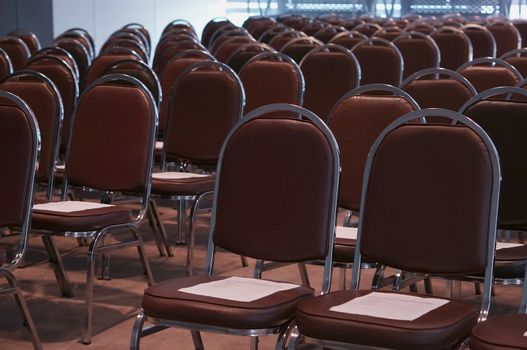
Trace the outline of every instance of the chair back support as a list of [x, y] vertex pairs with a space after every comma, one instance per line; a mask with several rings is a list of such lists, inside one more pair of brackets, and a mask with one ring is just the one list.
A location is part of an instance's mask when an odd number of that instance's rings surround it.
[[489, 58], [480, 58], [464, 64], [457, 69], [457, 72], [461, 74], [471, 82], [478, 92], [484, 91], [494, 87], [503, 86], [516, 86], [523, 78], [521, 74], [509, 63], [501, 59]]
[[443, 27], [436, 30], [430, 34], [440, 49], [441, 55], [441, 67], [453, 70], [455, 70], [463, 64], [472, 60], [473, 54], [472, 44], [469, 38], [461, 29], [450, 27]]
[[347, 32], [342, 32], [333, 37], [329, 42], [335, 44], [343, 46], [349, 49], [350, 49], [358, 43], [363, 40], [368, 38], [365, 34], [355, 31], [349, 31]]
[[[374, 142], [386, 126], [404, 114], [420, 109], [417, 104], [407, 93], [392, 86], [377, 84], [370, 84], [351, 91], [341, 98], [334, 106], [329, 116], [329, 126], [339, 145], [342, 170], [339, 191], [339, 207], [358, 212], [360, 208], [360, 203], [364, 168], [368, 154]], [[373, 91], [377, 92], [381, 91], [390, 95], [368, 95], [367, 93]]]
[[357, 58], [361, 66], [361, 82], [363, 85], [375, 83], [382, 83], [397, 86], [401, 83], [404, 65], [401, 53], [397, 47], [391, 42], [384, 39], [376, 38], [369, 38], [358, 43], [350, 50]]
[[55, 40], [53, 45], [57, 47], [61, 48], [69, 52], [75, 60], [79, 71], [79, 81], [81, 88], [84, 87], [85, 81], [89, 67], [91, 64], [91, 58], [89, 53], [85, 46], [79, 41], [75, 39], [71, 38], [61, 38]]
[[[498, 227], [505, 229], [511, 229], [523, 227], [527, 224], [527, 205], [523, 199], [527, 194], [527, 187], [524, 182], [527, 175], [527, 144], [525, 140], [524, 130], [527, 126], [527, 106], [524, 102], [520, 102], [510, 99], [510, 94], [519, 95], [527, 99], [527, 90], [519, 88], [499, 87], [481, 93], [471, 99], [461, 108], [460, 112], [468, 116], [484, 129], [488, 134], [497, 148], [500, 158], [500, 164], [503, 177], [501, 187], [498, 220]], [[492, 97], [508, 95], [507, 99], [496, 100]]]
[[476, 24], [467, 24], [461, 28], [468, 37], [469, 37], [472, 44], [473, 50], [473, 59], [484, 57], [496, 57], [496, 42], [493, 35], [486, 27]]
[[26, 103], [17, 96], [5, 91], [0, 91], [0, 139], [4, 146], [0, 150], [0, 163], [5, 166], [0, 184], [0, 190], [2, 194], [0, 204], [0, 227], [11, 226], [21, 227], [22, 236], [13, 260], [5, 268], [12, 270], [20, 263], [27, 249], [35, 174], [38, 164], [38, 157], [40, 146], [40, 136], [37, 123], [33, 113]]
[[26, 63], [31, 55], [30, 51], [24, 41], [18, 37], [12, 36], [7, 36], [3, 37], [0, 37], [0, 48], [7, 52], [11, 60], [12, 66], [15, 71], [23, 68]]
[[39, 40], [37, 36], [33, 32], [25, 30], [16, 30], [14, 31], [9, 33], [8, 35], [17, 37], [21, 39], [26, 45], [31, 55], [35, 54], [35, 53], [41, 49], [41, 45]]
[[515, 67], [520, 73], [523, 77], [527, 77], [527, 48], [518, 49], [512, 50], [500, 56], [500, 60], [501, 59], [509, 63]]
[[218, 159], [220, 150], [225, 138], [231, 129], [242, 116], [245, 99], [243, 87], [237, 75], [226, 65], [218, 62], [204, 61], [188, 67], [173, 84], [170, 94], [170, 103], [164, 141], [163, 162], [166, 156], [196, 163], [216, 163]]
[[441, 54], [439, 48], [433, 39], [428, 35], [418, 32], [414, 32], [405, 32], [396, 37], [393, 42], [400, 51], [404, 62], [403, 79], [420, 70], [428, 68], [439, 68], [440, 66]]
[[117, 62], [125, 60], [140, 60], [140, 57], [134, 54], [131, 49], [129, 53], [122, 52], [110, 53], [110, 51], [107, 51], [101, 55], [94, 59], [89, 69], [86, 80], [86, 84], [89, 85], [101, 76], [104, 71], [109, 67]]
[[7, 55], [6, 51], [0, 48], [0, 79], [1, 79], [10, 74], [13, 72], [13, 67], [10, 59], [8, 53]]
[[498, 57], [511, 50], [517, 49], [521, 48], [521, 44], [522, 40], [521, 36], [518, 30], [511, 22], [505, 21], [497, 21], [491, 23], [487, 26], [488, 30], [492, 33], [495, 39], [497, 48], [496, 55]]
[[299, 64], [302, 60], [309, 52], [315, 48], [323, 45], [322, 42], [312, 37], [302, 37], [291, 40], [280, 49], [280, 52], [290, 57]]
[[99, 79], [86, 89], [79, 99], [72, 122], [67, 153], [63, 197], [66, 193], [68, 182], [74, 185], [106, 191], [122, 191], [138, 193], [149, 191], [154, 144], [157, 124], [157, 112], [156, 105], [148, 89], [137, 79], [124, 75], [107, 75]]
[[[207, 264], [207, 272], [212, 272], [212, 256], [214, 244], [237, 254], [270, 261], [294, 262], [315, 259], [326, 259], [326, 270], [330, 271], [336, 212], [337, 191], [339, 178], [339, 165], [338, 148], [330, 131], [320, 119], [306, 109], [286, 104], [274, 104], [257, 109], [245, 116], [231, 132], [222, 148], [218, 170], [212, 217]], [[301, 115], [304, 119], [265, 117], [271, 113], [286, 115], [290, 114]], [[323, 289], [330, 285], [326, 274]]]

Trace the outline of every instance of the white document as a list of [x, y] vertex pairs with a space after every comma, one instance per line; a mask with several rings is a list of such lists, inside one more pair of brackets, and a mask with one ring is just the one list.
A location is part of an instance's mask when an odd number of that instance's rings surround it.
[[356, 240], [357, 236], [358, 228], [353, 227], [349, 227], [337, 226], [336, 229], [336, 237], [338, 238], [351, 239]]
[[64, 171], [65, 169], [65, 164], [60, 164], [55, 166], [56, 170], [59, 170]]
[[163, 148], [163, 142], [161, 141], [156, 141], [155, 146], [155, 150], [162, 150]]
[[199, 284], [191, 287], [178, 289], [180, 292], [235, 301], [248, 302], [260, 299], [278, 292], [300, 287], [298, 285], [289, 283], [282, 283], [257, 279], [240, 277], [230, 277], [221, 280]]
[[183, 172], [162, 172], [160, 173], [153, 173], [152, 176], [153, 179], [164, 179], [173, 180], [180, 179], [193, 178], [204, 177], [211, 176], [206, 174], [202, 174]]
[[58, 202], [50, 202], [41, 204], [37, 204], [33, 206], [33, 210], [42, 210], [58, 212], [73, 212], [91, 209], [96, 209], [108, 207], [112, 207], [115, 205], [96, 203], [92, 202], [76, 201], [60, 201]]
[[498, 242], [496, 242], [496, 243], [496, 250], [511, 248], [522, 246], [523, 246], [523, 244], [517, 243]]
[[433, 298], [424, 298], [415, 296], [391, 293], [381, 293], [374, 292], [354, 299], [343, 304], [332, 307], [330, 311], [369, 316], [395, 320], [412, 321], [441, 306], [449, 302], [448, 300]]

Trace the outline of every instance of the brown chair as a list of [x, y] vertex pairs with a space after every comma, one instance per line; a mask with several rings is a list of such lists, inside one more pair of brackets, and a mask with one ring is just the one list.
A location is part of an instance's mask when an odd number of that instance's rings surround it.
[[326, 27], [331, 26], [327, 23], [322, 21], [316, 20], [310, 20], [306, 21], [304, 18], [298, 25], [289, 25], [285, 22], [286, 25], [292, 28], [301, 28], [295, 30], [300, 30], [309, 36], [313, 36], [314, 35], [322, 29]]
[[[360, 200], [365, 163], [371, 147], [384, 128], [399, 117], [409, 112], [420, 109], [412, 97], [403, 91], [392, 86], [381, 84], [371, 84], [362, 86], [347, 93], [336, 103], [331, 111], [328, 124], [336, 139], [339, 146], [341, 162], [341, 181], [339, 189], [339, 195], [338, 206], [347, 210], [346, 220], [337, 227], [333, 258], [335, 265], [341, 268], [340, 289], [346, 289], [346, 269], [352, 265], [356, 243], [356, 239], [343, 237], [340, 233], [343, 227], [357, 226], [357, 217], [360, 217]], [[382, 95], [371, 95], [371, 91], [384, 93]], [[369, 263], [367, 267], [374, 267], [375, 263]], [[381, 283], [380, 279], [374, 283]]]
[[[230, 133], [222, 149], [218, 170], [205, 271], [206, 275], [168, 280], [146, 290], [143, 297], [142, 309], [136, 319], [131, 338], [131, 349], [138, 349], [141, 338], [169, 327], [178, 327], [191, 330], [196, 349], [203, 349], [199, 331], [207, 331], [252, 337], [252, 348], [256, 348], [259, 336], [279, 334], [276, 348], [285, 349], [285, 336], [293, 318], [296, 306], [301, 300], [313, 297], [313, 290], [306, 286], [287, 284], [287, 289], [271, 294], [251, 295], [245, 302], [228, 297], [200, 295], [181, 289], [207, 283], [231, 283], [225, 276], [213, 276], [214, 252], [218, 246], [231, 252], [257, 259], [254, 279], [233, 279], [251, 285], [258, 283], [276, 286], [275, 282], [260, 279], [264, 260], [291, 263], [320, 259], [325, 261], [322, 291], [328, 291], [331, 275], [331, 258], [336, 212], [337, 189], [339, 176], [339, 160], [337, 146], [332, 135], [323, 122], [311, 112], [297, 106], [275, 104], [257, 109], [246, 115]], [[303, 119], [266, 117], [271, 114], [302, 116]], [[281, 200], [276, 202], [275, 191], [281, 192]], [[154, 327], [144, 327], [145, 321], [153, 322]], [[225, 291], [240, 290], [228, 287], [219, 289]], [[267, 219], [259, 220], [264, 211]], [[271, 134], [273, 142], [268, 142]]]
[[5, 169], [9, 168], [9, 171], [3, 171], [2, 180], [0, 184], [1, 198], [0, 227], [11, 227], [20, 230], [19, 243], [12, 260], [0, 262], [0, 276], [3, 280], [0, 292], [2, 296], [13, 296], [19, 309], [25, 326], [29, 329], [34, 350], [41, 350], [42, 346], [24, 297], [17, 283], [14, 272], [21, 263], [28, 249], [29, 232], [31, 219], [31, 211], [34, 183], [38, 161], [40, 142], [38, 124], [32, 111], [22, 99], [8, 92], [0, 91], [0, 139], [3, 146], [0, 155], [0, 161]]
[[82, 90], [85, 85], [85, 81], [89, 67], [91, 64], [91, 57], [88, 50], [86, 48], [81, 42], [73, 38], [61, 38], [55, 40], [53, 44], [55, 46], [63, 49], [70, 53], [75, 60], [76, 64], [78, 68], [78, 72], [80, 89]]
[[363, 85], [375, 83], [383, 83], [397, 86], [401, 83], [403, 72], [404, 62], [400, 51], [393, 43], [384, 39], [376, 38], [369, 38], [358, 43], [350, 50], [357, 58], [361, 66], [361, 82]]
[[[60, 255], [53, 241], [54, 236], [83, 238], [91, 241], [88, 252], [85, 300], [85, 328], [82, 341], [86, 344], [90, 344], [92, 332], [93, 304], [95, 261], [98, 256], [118, 249], [133, 247], [137, 248], [140, 260], [149, 285], [153, 284], [153, 279], [143, 246], [141, 235], [138, 226], [146, 212], [149, 201], [151, 177], [157, 120], [156, 104], [151, 95], [143, 84], [136, 79], [125, 75], [107, 75], [99, 79], [87, 88], [79, 99], [72, 121], [63, 180], [62, 201], [41, 204], [33, 206], [32, 230], [41, 234], [63, 296], [72, 296], [72, 291]], [[65, 201], [71, 186], [91, 189], [100, 194], [101, 203], [78, 201]], [[112, 204], [113, 196], [122, 193], [140, 200], [137, 216], [132, 215], [132, 209], [128, 206], [116, 205]], [[120, 235], [118, 242], [112, 242], [110, 235]], [[104, 130], [108, 137], [100, 138], [101, 130]]]
[[468, 24], [462, 27], [462, 29], [469, 38], [472, 44], [473, 52], [473, 59], [485, 57], [496, 57], [496, 42], [492, 33], [485, 27], [481, 25], [475, 24]]
[[[192, 275], [192, 262], [194, 243], [193, 227], [195, 214], [202, 208], [202, 203], [214, 189], [215, 178], [214, 173], [222, 143], [230, 130], [242, 117], [245, 99], [243, 87], [237, 75], [226, 64], [210, 61], [203, 61], [187, 67], [177, 78], [170, 89], [168, 110], [161, 159], [161, 173], [153, 174], [152, 195], [178, 201], [178, 231], [176, 237], [176, 243], [188, 243], [187, 268], [188, 275]], [[158, 237], [162, 238], [167, 255], [174, 255], [166, 242], [166, 233], [158, 214], [155, 203], [151, 200], [152, 217]], [[170, 171], [169, 162], [180, 164], [178, 171]], [[190, 204], [191, 217], [187, 226], [186, 209]]]
[[434, 40], [439, 48], [441, 53], [441, 67], [453, 70], [455, 70], [463, 64], [472, 60], [473, 54], [472, 44], [469, 37], [460, 29], [452, 27], [442, 27], [429, 34]]
[[246, 95], [246, 100], [245, 113], [249, 112], [261, 106], [273, 103], [286, 103], [298, 105], [302, 105], [305, 84], [302, 73], [298, 65], [290, 58], [282, 54], [270, 52], [264, 52], [253, 57], [243, 65], [239, 72], [239, 76], [243, 84]]
[[384, 27], [379, 30], [372, 35], [372, 37], [375, 37], [385, 39], [389, 41], [392, 41], [402, 33], [403, 31], [402, 29], [396, 26], [392, 26], [390, 27]]
[[[151, 37], [150, 33], [147, 28], [143, 25], [139, 23], [129, 23], [125, 25], [118, 31], [125, 31], [137, 34], [141, 39], [143, 43], [147, 50], [148, 55], [152, 54], [151, 53]], [[190, 26], [193, 28], [191, 25]]]
[[[499, 160], [493, 144], [483, 130], [468, 118], [456, 112], [442, 109], [427, 109], [406, 114], [388, 126], [374, 143], [366, 163], [361, 203], [361, 211], [352, 277], [352, 290], [334, 292], [303, 301], [297, 306], [296, 323], [300, 336], [294, 336], [289, 348], [295, 349], [299, 339], [331, 347], [348, 348], [353, 344], [363, 347], [402, 349], [452, 349], [465, 343], [475, 323], [486, 319], [490, 304], [500, 178]], [[477, 271], [485, 271], [485, 285], [480, 307], [471, 302], [399, 292], [359, 290], [361, 262], [366, 258], [397, 269], [431, 275], [446, 274], [461, 276]], [[452, 125], [418, 124], [407, 122], [431, 116], [451, 117]], [[435, 305], [409, 316], [416, 304]], [[387, 313], [389, 307], [383, 305], [396, 305], [406, 311]], [[453, 240], [462, 246], [464, 254], [460, 257], [458, 249], [452, 249]], [[456, 207], [445, 217], [444, 209], [454, 202]], [[380, 303], [384, 308], [375, 307]]]
[[22, 69], [31, 56], [29, 49], [23, 40], [18, 37], [12, 36], [5, 36], [0, 38], [0, 48], [2, 49], [9, 55], [14, 71]]
[[37, 36], [33, 32], [25, 30], [16, 30], [11, 32], [7, 35], [17, 37], [24, 41], [24, 42], [28, 48], [31, 55], [32, 55], [41, 49], [41, 45], [39, 40]]
[[460, 74], [454, 71], [443, 68], [436, 69], [432, 68], [419, 71], [406, 78], [399, 87], [413, 97], [422, 108], [442, 108], [457, 111], [464, 103], [477, 94], [477, 92], [473, 85], [464, 77]]
[[273, 18], [262, 16], [253, 16], [245, 20], [242, 26], [247, 29], [250, 34], [255, 38], [259, 38], [262, 33], [266, 30], [276, 25], [277, 21]]
[[527, 48], [520, 48], [522, 49], [517, 49], [507, 52], [501, 56], [499, 58], [509, 63], [515, 67], [520, 73], [523, 77], [527, 77]]
[[241, 36], [246, 37], [251, 37], [249, 33], [246, 30], [246, 29], [235, 26], [231, 27], [222, 28], [215, 32], [211, 38], [211, 42], [207, 47], [210, 52], [214, 52], [222, 43], [228, 40], [233, 37]]
[[109, 49], [118, 48], [125, 48], [129, 49], [138, 54], [145, 63], [149, 63], [149, 56], [148, 51], [141, 39], [140, 39], [129, 33], [123, 33], [119, 34], [114, 34], [109, 38], [106, 41], [103, 45], [100, 50], [99, 56], [104, 55]]
[[217, 47], [213, 54], [217, 60], [221, 62], [226, 63], [231, 54], [239, 48], [247, 44], [256, 43], [256, 42], [252, 37], [246, 36], [234, 36], [225, 41]]
[[359, 24], [353, 28], [353, 31], [359, 32], [369, 37], [373, 36], [374, 33], [383, 28], [377, 24], [373, 23], [361, 23], [363, 24]]
[[69, 65], [74, 72], [78, 81], [80, 78], [80, 74], [75, 58], [66, 50], [59, 47], [47, 47], [42, 49], [35, 53], [32, 57], [33, 58], [37, 56], [53, 56], [63, 60]]
[[520, 20], [522, 19], [513, 21], [514, 26], [516, 27], [522, 39], [521, 47], [526, 47], [527, 45], [527, 21], [525, 20]]
[[348, 50], [341, 46], [333, 44], [327, 44], [316, 48], [309, 52], [300, 62], [300, 66], [305, 80], [304, 107], [314, 113], [326, 122], [328, 121], [329, 113], [336, 102], [347, 93], [360, 85], [361, 71], [359, 63], [354, 55]]
[[346, 28], [338, 26], [333, 25], [331, 26], [323, 27], [317, 32], [313, 35], [313, 37], [322, 42], [326, 44], [330, 42], [330, 40], [338, 34], [343, 32], [347, 32]]
[[195, 39], [190, 37], [186, 35], [182, 37], [179, 34], [177, 39], [171, 38], [159, 43], [159, 44], [156, 48], [156, 53], [155, 53], [152, 66], [156, 74], [160, 75], [165, 68], [166, 64], [175, 56], [183, 52], [194, 50], [198, 50], [203, 51], [209, 53], [209, 51]]
[[412, 31], [420, 32], [424, 34], [429, 35], [434, 31], [437, 30], [435, 29], [437, 28], [430, 24], [420, 21], [416, 21], [411, 23], [406, 27], [405, 31], [409, 32]]
[[54, 40], [56, 41], [61, 40], [65, 38], [73, 39], [81, 43], [88, 52], [91, 60], [96, 56], [95, 51], [95, 46], [93, 38], [87, 31], [81, 28], [71, 28], [60, 35]]
[[516, 68], [504, 60], [492, 58], [481, 58], [465, 63], [458, 68], [457, 71], [459, 73], [469, 80], [479, 93], [494, 87], [503, 86], [516, 86], [523, 78]]
[[500, 57], [505, 53], [512, 50], [521, 48], [521, 44], [522, 40], [521, 36], [517, 29], [511, 22], [505, 21], [496, 21], [487, 25], [488, 30], [492, 33], [496, 41], [497, 50], [496, 53], [496, 57]]
[[439, 48], [433, 39], [429, 35], [414, 31], [411, 31], [403, 33], [391, 41], [395, 44], [400, 51], [404, 61], [403, 78], [404, 79], [416, 72], [428, 68], [439, 68], [440, 66], [441, 54]]
[[231, 55], [227, 60], [227, 65], [232, 68], [235, 72], [239, 73], [240, 69], [251, 59], [257, 55], [266, 52], [275, 52], [275, 50], [271, 47], [266, 44], [258, 43], [251, 43], [243, 46], [234, 51]]
[[46, 200], [52, 200], [54, 185], [56, 166], [58, 160], [61, 142], [60, 138], [64, 111], [60, 94], [54, 83], [42, 73], [28, 70], [21, 70], [8, 76], [0, 82], [0, 90], [11, 92], [24, 100], [33, 112], [38, 123], [41, 139], [41, 144], [39, 161], [39, 165], [37, 173], [37, 182], [46, 186]]
[[280, 52], [290, 57], [299, 64], [306, 55], [312, 50], [323, 45], [322, 42], [312, 37], [302, 37], [291, 40], [281, 48]]
[[369, 38], [364, 34], [359, 32], [353, 31], [349, 31], [347, 32], [343, 32], [338, 34], [331, 39], [329, 43], [340, 45], [347, 48], [347, 49], [351, 49], [355, 45], [363, 40]]
[[223, 17], [218, 17], [211, 19], [205, 26], [202, 32], [201, 39], [201, 43], [205, 46], [207, 47], [213, 34], [219, 29], [225, 26], [234, 25], [227, 18]]
[[11, 61], [8, 54], [7, 55], [6, 51], [0, 48], [0, 79], [12, 73], [13, 69]]
[[275, 50], [280, 51], [282, 48], [284, 46], [289, 42], [294, 39], [306, 37], [306, 34], [302, 32], [291, 30], [279, 34], [273, 37], [269, 42], [269, 46], [273, 47]]
[[142, 61], [141, 56], [135, 51], [131, 49], [126, 48], [113, 48], [102, 53], [94, 59], [88, 71], [86, 79], [87, 86], [100, 77], [104, 70], [115, 63], [124, 60], [137, 60]]

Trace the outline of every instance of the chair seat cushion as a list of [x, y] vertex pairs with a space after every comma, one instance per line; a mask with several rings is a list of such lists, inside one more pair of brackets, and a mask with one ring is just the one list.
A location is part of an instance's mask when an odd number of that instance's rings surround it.
[[[37, 206], [33, 208], [32, 217], [32, 229], [47, 230], [57, 232], [61, 232], [76, 231], [80, 232], [87, 231], [94, 231], [109, 226], [128, 223], [132, 223], [132, 216], [130, 208], [125, 208], [118, 206], [113, 205], [104, 207], [89, 209], [77, 210], [69, 212], [57, 211], [50, 207], [45, 209], [41, 207]], [[76, 203], [85, 203], [87, 202], [67, 201], [73, 205]]]
[[159, 195], [179, 195], [183, 196], [188, 195], [197, 195], [214, 190], [215, 182], [215, 175], [206, 175], [206, 176], [179, 178], [159, 178], [153, 177], [152, 182], [151, 193]]
[[515, 314], [513, 315], [498, 315], [490, 318], [485, 322], [480, 323], [473, 328], [470, 346], [470, 350], [495, 350], [518, 349], [527, 349], [527, 337], [523, 335], [527, 330], [527, 314]]
[[353, 263], [354, 259], [355, 250], [356, 244], [356, 240], [352, 239], [342, 238], [336, 237], [333, 254], [333, 261], [344, 263]]
[[203, 296], [180, 292], [179, 289], [193, 286], [202, 283], [217, 281], [229, 277], [223, 276], [196, 276], [191, 277], [169, 280], [145, 289], [142, 305], [144, 311], [148, 316], [176, 321], [239, 329], [258, 329], [278, 327], [291, 320], [294, 316], [297, 304], [304, 299], [313, 296], [313, 289], [303, 286], [275, 293], [251, 302], [243, 302]]
[[476, 323], [479, 311], [475, 306], [454, 300], [412, 321], [405, 321], [331, 311], [329, 309], [334, 306], [343, 304], [355, 298], [369, 294], [371, 291], [363, 291], [347, 290], [331, 293], [304, 301], [299, 304], [296, 317], [299, 328], [302, 334], [315, 338], [347, 343], [395, 349], [450, 349], [461, 339], [469, 336], [472, 328]]

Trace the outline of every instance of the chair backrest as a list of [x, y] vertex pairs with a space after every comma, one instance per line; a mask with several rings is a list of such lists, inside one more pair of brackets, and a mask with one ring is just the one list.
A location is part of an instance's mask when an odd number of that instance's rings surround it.
[[[66, 165], [63, 185], [62, 198], [66, 197], [69, 184], [91, 188], [102, 191], [136, 193], [142, 195], [143, 214], [150, 192], [150, 185], [157, 124], [158, 124], [156, 104], [147, 88], [138, 80], [128, 75], [105, 75], [87, 87], [80, 97], [72, 120], [66, 156]], [[102, 129], [107, 137], [100, 137]]]
[[310, 51], [324, 44], [322, 42], [312, 37], [302, 37], [300, 38], [292, 39], [281, 48], [280, 52], [290, 57], [299, 64], [302, 60]]
[[95, 57], [95, 47], [93, 39], [89, 33], [85, 30], [80, 28], [71, 28], [58, 36], [55, 40], [60, 40], [64, 38], [68, 38], [76, 40], [80, 42], [85, 48], [88, 52], [91, 60]]
[[452, 27], [441, 27], [430, 34], [440, 49], [441, 55], [441, 67], [453, 70], [455, 70], [463, 64], [472, 60], [472, 44], [469, 37], [460, 29]]
[[441, 54], [439, 48], [433, 39], [428, 35], [418, 32], [411, 31], [409, 32], [405, 32], [398, 36], [392, 41], [394, 44], [400, 51], [404, 62], [403, 79], [420, 70], [428, 68], [439, 68], [440, 66]]
[[266, 52], [275, 52], [275, 50], [271, 47], [266, 44], [258, 43], [250, 43], [240, 47], [233, 52], [227, 60], [226, 62], [234, 71], [238, 73], [243, 66], [252, 58], [261, 53]]
[[353, 28], [353, 31], [356, 31], [362, 33], [368, 37], [372, 37], [374, 33], [383, 28], [377, 24], [373, 23], [361, 23], [363, 24], [359, 24]]
[[33, 32], [26, 30], [17, 30], [10, 32], [8, 35], [17, 37], [21, 39], [25, 43], [28, 48], [31, 55], [35, 53], [41, 49], [41, 45], [39, 40], [37, 36]]
[[324, 27], [314, 34], [313, 37], [322, 42], [327, 44], [336, 35], [343, 32], [347, 32], [347, 30], [343, 27], [332, 25], [330, 26]]
[[[331, 111], [328, 124], [339, 145], [342, 170], [339, 191], [339, 207], [359, 212], [363, 176], [366, 159], [371, 147], [384, 128], [397, 118], [409, 112], [420, 109], [417, 103], [405, 92], [392, 86], [380, 84], [371, 84], [352, 90], [341, 98], [335, 105]], [[382, 91], [384, 95], [372, 95], [367, 93]]]
[[5, 36], [0, 38], [0, 48], [7, 52], [11, 60], [12, 66], [15, 71], [23, 68], [26, 63], [31, 55], [30, 51], [25, 42], [21, 38], [14, 36]]
[[360, 85], [361, 73], [361, 69], [358, 61], [354, 55], [347, 49], [341, 46], [333, 44], [327, 44], [314, 49], [307, 54], [300, 63], [300, 67], [304, 76], [305, 82], [304, 107], [313, 112], [322, 119], [327, 122], [329, 113], [331, 109], [338, 100], [348, 92]]
[[279, 34], [273, 37], [273, 39], [269, 41], [269, 46], [273, 47], [275, 50], [280, 51], [286, 44], [292, 40], [299, 38], [307, 37], [305, 33], [298, 31], [291, 30]]
[[521, 36], [516, 27], [511, 22], [505, 21], [496, 21], [487, 25], [488, 30], [492, 33], [496, 41], [497, 48], [496, 55], [498, 57], [511, 50], [521, 48], [521, 44], [522, 40]]
[[522, 49], [517, 49], [507, 52], [501, 56], [499, 58], [509, 63], [515, 67], [520, 73], [523, 77], [527, 77], [527, 48], [520, 48]]
[[0, 186], [2, 194], [0, 202], [0, 227], [13, 226], [21, 227], [20, 243], [12, 261], [1, 267], [10, 270], [17, 268], [27, 251], [35, 174], [38, 166], [38, 160], [40, 145], [40, 136], [37, 123], [32, 111], [22, 99], [8, 92], [0, 91], [0, 139], [3, 146], [0, 150], [0, 161], [6, 170], [2, 172], [2, 179]]
[[420, 70], [407, 78], [401, 83], [400, 88], [410, 94], [422, 108], [442, 108], [456, 111], [468, 100], [477, 94], [476, 90], [468, 80], [460, 74], [454, 71], [443, 68]]
[[140, 56], [136, 54], [134, 50], [121, 48], [120, 49], [114, 48], [103, 53], [94, 59], [88, 71], [86, 81], [86, 85], [90, 84], [101, 76], [104, 71], [110, 66], [120, 61], [127, 60], [142, 60]]
[[[471, 118], [487, 132], [495, 145], [499, 154], [502, 178], [498, 219], [498, 227], [505, 229], [512, 229], [524, 226], [527, 222], [527, 205], [523, 199], [527, 193], [527, 189], [524, 184], [527, 173], [527, 146], [523, 131], [527, 125], [527, 105], [523, 102], [512, 100], [508, 94], [520, 95], [523, 99], [527, 98], [527, 90], [519, 88], [499, 87], [481, 93], [469, 100], [460, 108], [460, 112]], [[495, 100], [493, 97], [508, 95], [506, 99]]]
[[[203, 51], [209, 53], [207, 49], [197, 41], [195, 39], [189, 40], [188, 38], [184, 40], [178, 40], [174, 41], [168, 40], [163, 43], [159, 44], [154, 55], [153, 66], [154, 71], [160, 76], [163, 71], [167, 63], [175, 56], [184, 52], [191, 51]], [[161, 45], [165, 46], [164, 48], [160, 48]], [[163, 45], [165, 42], [167, 46]]]
[[11, 61], [8, 54], [7, 55], [6, 51], [0, 48], [0, 79], [12, 73], [13, 69]]
[[247, 44], [252, 43], [257, 43], [252, 37], [246, 36], [234, 36], [225, 41], [221, 44], [217, 46], [216, 50], [213, 53], [217, 60], [221, 62], [226, 63], [231, 54], [239, 48]]
[[521, 74], [509, 63], [501, 59], [489, 58], [481, 58], [465, 63], [457, 69], [457, 72], [461, 74], [471, 82], [478, 92], [481, 92], [494, 87], [503, 86], [516, 86], [523, 78]]
[[403, 72], [404, 62], [400, 51], [393, 43], [384, 39], [376, 38], [369, 38], [358, 43], [350, 50], [357, 58], [361, 66], [361, 83], [365, 85], [373, 83], [383, 83], [397, 86], [401, 83]]
[[148, 62], [149, 58], [148, 53], [146, 48], [140, 39], [136, 38], [131, 38], [132, 35], [126, 37], [122, 37], [123, 34], [119, 34], [121, 35], [115, 37], [111, 37], [105, 42], [101, 48], [99, 55], [102, 55], [106, 52], [111, 49], [118, 48], [126, 48], [131, 50], [139, 55], [144, 62]]
[[77, 63], [74, 57], [66, 50], [62, 48], [58, 47], [47, 47], [40, 50], [33, 55], [32, 58], [36, 56], [53, 56], [61, 59], [67, 63], [71, 67], [75, 74], [78, 80], [80, 79], [80, 75]]
[[[374, 144], [367, 160], [364, 176], [361, 210], [352, 280], [353, 287], [358, 288], [361, 259], [365, 257], [381, 264], [406, 271], [430, 274], [464, 275], [485, 272], [485, 282], [480, 318], [486, 318], [490, 304], [500, 178], [499, 158], [490, 138], [476, 123], [459, 113], [443, 109], [426, 109], [409, 113], [395, 121], [384, 130]], [[416, 118], [438, 116], [451, 118], [451, 125], [406, 123]]]
[[61, 38], [55, 40], [53, 44], [55, 46], [63, 49], [69, 52], [75, 60], [78, 68], [79, 74], [79, 82], [81, 89], [85, 86], [85, 82], [88, 70], [91, 63], [91, 57], [88, 50], [86, 48], [81, 42], [76, 39], [72, 38]]
[[329, 42], [335, 44], [340, 45], [349, 49], [353, 47], [358, 43], [363, 40], [368, 38], [365, 34], [355, 31], [348, 31], [346, 32], [342, 32], [333, 37]]
[[47, 182], [47, 199], [51, 200], [54, 183], [55, 164], [58, 159], [60, 144], [60, 138], [63, 116], [64, 111], [60, 94], [54, 83], [47, 77], [41, 73], [24, 69], [10, 75], [0, 82], [0, 90], [11, 92], [24, 100], [33, 112], [38, 123], [41, 137], [41, 149], [37, 176], [39, 181]]
[[245, 111], [249, 112], [261, 106], [273, 103], [286, 103], [302, 105], [304, 89], [304, 79], [301, 71], [299, 67], [292, 59], [285, 55], [271, 52], [265, 52], [255, 56], [245, 63], [239, 72], [239, 76], [243, 84], [246, 95], [246, 104]]
[[[331, 272], [331, 262], [336, 212], [337, 191], [339, 179], [339, 165], [338, 148], [332, 134], [324, 123], [310, 111], [297, 106], [275, 104], [261, 107], [246, 115], [231, 132], [222, 148], [218, 168], [209, 241], [206, 272], [212, 272], [214, 246], [220, 246], [232, 252], [253, 258], [271, 261], [294, 262], [315, 259], [326, 259], [323, 290], [328, 291]], [[270, 118], [265, 116], [276, 113], [283, 115], [299, 115], [304, 118]], [[265, 209], [267, 219], [262, 221], [261, 212]], [[276, 202], [276, 193], [280, 193], [281, 200]]]
[[521, 47], [526, 47], [527, 45], [527, 21], [525, 20], [519, 19], [519, 20], [512, 21], [514, 25], [520, 34], [520, 35], [522, 39]]
[[461, 28], [470, 39], [472, 44], [473, 52], [473, 59], [484, 57], [496, 57], [496, 42], [492, 33], [485, 27], [481, 25], [475, 24], [467, 24]]
[[411, 23], [405, 28], [405, 31], [413, 31], [420, 32], [424, 34], [429, 35], [436, 29], [433, 25], [420, 21], [416, 21]]
[[385, 39], [389, 41], [392, 41], [402, 33], [403, 31], [402, 29], [396, 26], [391, 26], [389, 27], [384, 27], [379, 30], [372, 35], [372, 37], [375, 37]]
[[222, 17], [217, 17], [212, 19], [205, 25], [205, 26], [202, 32], [201, 38], [201, 42], [204, 46], [208, 46], [212, 36], [216, 31], [225, 26], [233, 26], [232, 22], [226, 18]]
[[238, 77], [234, 71], [223, 63], [208, 61], [204, 61], [190, 66], [180, 74], [171, 87], [167, 123], [165, 130], [162, 157], [162, 167], [164, 168], [166, 157], [195, 163], [216, 166], [220, 150], [225, 138], [231, 129], [242, 117], [245, 100], [243, 87]]

